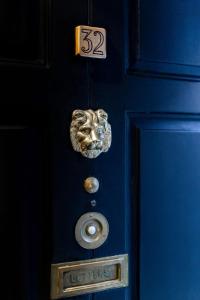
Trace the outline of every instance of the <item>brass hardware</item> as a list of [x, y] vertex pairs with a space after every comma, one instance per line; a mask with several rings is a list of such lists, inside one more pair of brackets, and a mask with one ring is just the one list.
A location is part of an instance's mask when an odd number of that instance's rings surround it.
[[96, 193], [99, 189], [99, 182], [97, 178], [93, 177], [89, 177], [84, 181], [84, 185], [85, 191], [91, 194]]
[[105, 59], [106, 57], [106, 30], [103, 28], [87, 26], [81, 25], [82, 26], [77, 26], [75, 29], [75, 54], [78, 55], [86, 57], [95, 58]]
[[106, 257], [95, 259], [55, 264], [51, 265], [51, 299], [55, 299], [76, 296], [84, 294], [92, 293], [114, 288], [119, 288], [128, 286], [128, 256], [126, 253], [125, 255], [121, 255]]
[[92, 213], [87, 213], [81, 216], [78, 221], [75, 228], [75, 234], [76, 240], [81, 247], [87, 249], [95, 249], [101, 246], [107, 239], [109, 232], [109, 225], [107, 220], [102, 214], [94, 212], [90, 212]]
[[70, 134], [72, 145], [74, 150], [81, 153], [85, 157], [92, 159], [97, 157], [103, 152], [107, 152], [111, 145], [112, 136], [111, 131], [111, 127], [108, 121], [108, 115], [103, 109], [99, 109], [95, 111], [90, 109], [88, 110], [75, 110], [72, 115], [72, 120], [70, 128]]

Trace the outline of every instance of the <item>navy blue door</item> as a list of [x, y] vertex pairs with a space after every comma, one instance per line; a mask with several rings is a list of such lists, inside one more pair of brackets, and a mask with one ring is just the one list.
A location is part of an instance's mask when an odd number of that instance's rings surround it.
[[[50, 299], [50, 264], [76, 261], [125, 254], [129, 254], [129, 287], [116, 289], [77, 297], [81, 300], [199, 300], [200, 296], [200, 107], [200, 35], [199, 31], [200, 5], [198, 0], [160, 0], [152, 2], [145, 0], [104, 0], [98, 1], [88, 0], [66, 1], [35, 1], [28, 4], [22, 0], [19, 5], [2, 3], [0, 60], [1, 88], [0, 113], [1, 173], [2, 222], [1, 231], [2, 242], [1, 253], [4, 278], [1, 282], [1, 292], [5, 299]], [[110, 150], [95, 159], [88, 159], [73, 150], [69, 134], [72, 112], [76, 109], [100, 109], [106, 110], [112, 129], [112, 144]], [[78, 25], [89, 25], [107, 28], [107, 58], [103, 60], [74, 57], [74, 28]], [[94, 250], [85, 250], [75, 240], [75, 226], [79, 218], [87, 212], [99, 212], [107, 218], [110, 229], [108, 238], [102, 246]], [[83, 187], [84, 180], [90, 176], [98, 178], [100, 185], [99, 191], [93, 195], [86, 193]], [[90, 204], [93, 199], [97, 202], [95, 208]]]

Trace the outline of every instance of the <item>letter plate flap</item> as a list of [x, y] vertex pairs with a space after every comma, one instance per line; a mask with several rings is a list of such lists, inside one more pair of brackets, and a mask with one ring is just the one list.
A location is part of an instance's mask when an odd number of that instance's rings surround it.
[[119, 255], [117, 256], [107, 257], [98, 259], [94, 259], [82, 261], [72, 262], [52, 265], [52, 272], [51, 299], [56, 299], [66, 297], [70, 297], [84, 294], [97, 292], [102, 291], [107, 289], [125, 287], [128, 285], [128, 255]]

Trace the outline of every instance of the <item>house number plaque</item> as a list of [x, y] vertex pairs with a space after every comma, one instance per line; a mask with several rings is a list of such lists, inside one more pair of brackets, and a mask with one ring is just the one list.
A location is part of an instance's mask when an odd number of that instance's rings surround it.
[[77, 26], [75, 29], [75, 54], [78, 55], [86, 57], [94, 58], [98, 58], [105, 59], [106, 57], [106, 30], [103, 28], [87, 26], [80, 25], [82, 26]]
[[80, 295], [84, 294], [97, 292], [113, 288], [127, 287], [128, 283], [128, 255], [117, 255], [119, 256], [114, 256], [88, 260], [65, 263], [57, 264], [52, 265], [51, 299], [55, 299]]

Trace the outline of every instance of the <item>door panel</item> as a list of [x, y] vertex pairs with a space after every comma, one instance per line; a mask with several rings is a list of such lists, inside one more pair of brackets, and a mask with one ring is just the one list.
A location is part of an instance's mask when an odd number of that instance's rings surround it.
[[160, 1], [156, 3], [153, 9], [148, 1], [141, 0], [140, 3], [140, 38], [140, 59], [145, 60], [156, 61], [165, 63], [188, 65], [199, 66], [199, 56], [197, 55], [199, 46], [200, 37], [197, 31], [199, 15], [198, 14], [199, 2], [195, 0], [190, 2], [184, 1], [180, 2], [176, 1], [168, 1], [168, 4], [164, 1]]
[[50, 10], [50, 0], [32, 1], [27, 2], [22, 0], [20, 1], [10, 0], [8, 1], [1, 1], [0, 12], [1, 12], [0, 25], [0, 36], [1, 42], [0, 59], [3, 64], [11, 63], [15, 63], [42, 65], [40, 66], [47, 64], [48, 60], [48, 54], [49, 42], [48, 38], [49, 32]]
[[48, 176], [47, 159], [45, 152], [46, 147], [45, 136], [35, 130], [21, 126], [1, 126], [0, 131], [0, 145], [1, 153], [0, 157], [1, 183], [1, 207], [0, 211], [1, 219], [1, 255], [2, 259], [1, 264], [3, 275], [1, 281], [1, 295], [2, 299], [27, 299], [30, 295], [38, 299], [46, 296], [49, 292], [47, 285], [48, 281], [44, 280], [42, 285], [46, 282], [39, 294], [39, 287], [41, 283], [41, 278], [47, 278], [49, 272], [50, 256], [46, 251], [49, 247], [49, 204], [47, 201], [47, 180]]
[[145, 0], [134, 0], [128, 1], [129, 21], [129, 28], [130, 32], [129, 41], [131, 49], [130, 54], [130, 67], [136, 71], [134, 72], [146, 73], [146, 72], [158, 75], [156, 76], [164, 76], [170, 74], [176, 77], [199, 77], [199, 58], [198, 53], [200, 37], [197, 31], [199, 19], [199, 2], [195, 0], [189, 1], [168, 1], [167, 3], [164, 1], [158, 1], [153, 4]]
[[138, 229], [140, 233], [139, 238], [139, 277], [140, 287], [139, 289], [140, 299], [198, 299], [199, 291], [199, 252], [200, 248], [199, 237], [200, 232], [199, 221], [199, 196], [200, 192], [199, 187], [199, 141], [199, 119], [184, 119], [164, 117], [162, 119], [158, 117], [145, 118], [145, 116], [138, 120], [136, 118], [133, 123], [138, 129], [137, 141], [139, 146], [138, 165], [138, 190], [137, 194], [139, 222]]

